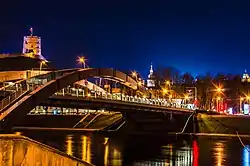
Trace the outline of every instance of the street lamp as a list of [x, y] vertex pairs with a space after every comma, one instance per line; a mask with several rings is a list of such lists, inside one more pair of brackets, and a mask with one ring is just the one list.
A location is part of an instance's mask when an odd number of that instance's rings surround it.
[[167, 94], [168, 93], [168, 89], [163, 88], [165, 89], [163, 89], [163, 94]]
[[216, 105], [216, 109], [218, 113], [219, 110], [219, 101], [222, 99], [219, 97], [217, 97], [217, 98], [216, 102], [217, 100]]
[[185, 102], [186, 105], [187, 103], [188, 98], [189, 100], [189, 96], [187, 95], [184, 96]]
[[168, 80], [166, 80], [165, 83], [166, 85], [170, 85], [170, 81]]
[[240, 97], [240, 105], [239, 112], [242, 113], [242, 101], [245, 99], [242, 97]]
[[46, 65], [46, 61], [41, 61], [40, 64], [40, 73], [42, 69], [42, 66]]
[[81, 56], [82, 57], [79, 56], [77, 60], [78, 63], [82, 64], [82, 67], [85, 68], [86, 62], [87, 59], [85, 57]]
[[219, 93], [223, 92], [222, 91], [222, 88], [219, 87], [215, 90]]
[[139, 88], [140, 87], [142, 86], [142, 82], [140, 80], [138, 83]]
[[137, 78], [138, 74], [136, 71], [132, 71], [131, 76], [132, 74], [132, 78], [133, 76], [136, 80], [137, 82]]

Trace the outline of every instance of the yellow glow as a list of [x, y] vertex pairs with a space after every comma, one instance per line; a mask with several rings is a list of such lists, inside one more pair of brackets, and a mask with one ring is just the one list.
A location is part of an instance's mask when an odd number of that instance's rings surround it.
[[86, 162], [91, 163], [91, 142], [89, 138], [87, 136], [83, 135], [82, 138], [82, 160]]
[[92, 95], [89, 93], [86, 95], [89, 97]]
[[72, 147], [73, 141], [72, 140], [72, 136], [69, 136], [69, 134], [66, 138], [66, 144], [67, 148], [66, 146], [67, 150], [67, 154], [69, 155], [73, 155]]
[[80, 58], [79, 56], [77, 60], [78, 62], [79, 63], [85, 63], [86, 62], [86, 58], [82, 56]]
[[170, 85], [170, 81], [166, 80], [165, 83], [166, 85]]
[[133, 71], [131, 75], [134, 77], [138, 77], [136, 76], [138, 75], [136, 71]]
[[217, 96], [217, 100], [220, 100], [222, 98], [218, 97]]
[[216, 92], [220, 92], [218, 93], [222, 92], [222, 90], [219, 86], [216, 90], [218, 91]]
[[189, 99], [188, 95], [185, 95], [184, 97], [186, 100]]
[[171, 93], [169, 96], [170, 100], [172, 97]]
[[246, 96], [246, 99], [249, 100], [250, 100], [250, 96]]
[[46, 61], [41, 61], [40, 64], [40, 71], [44, 65], [45, 67], [46, 65]]
[[163, 93], [165, 94], [168, 93], [168, 89], [163, 89]]
[[146, 98], [146, 95], [143, 95], [143, 98]]
[[243, 99], [244, 101], [244, 97], [240, 97], [241, 102]]
[[213, 148], [214, 153], [213, 156], [215, 159], [215, 163], [217, 166], [221, 166], [225, 164], [226, 163], [222, 163], [224, 162], [226, 157], [226, 153], [224, 152], [225, 146], [225, 144], [221, 142], [217, 142], [217, 144], [216, 142]]
[[44, 61], [39, 62], [43, 65], [45, 65], [47, 63]]
[[16, 135], [22, 135], [22, 133], [20, 132], [15, 132]]
[[119, 166], [123, 165], [122, 164], [121, 156], [121, 152], [119, 151], [115, 148], [114, 147], [113, 153], [112, 157], [113, 155], [112, 164], [112, 165]]
[[138, 86], [141, 86], [142, 84], [142, 82], [140, 80], [138, 83]]
[[108, 155], [109, 157], [108, 153], [109, 155], [109, 147], [108, 138], [104, 138], [105, 151], [104, 152], [104, 166], [107, 166], [108, 164], [108, 159], [109, 161]]

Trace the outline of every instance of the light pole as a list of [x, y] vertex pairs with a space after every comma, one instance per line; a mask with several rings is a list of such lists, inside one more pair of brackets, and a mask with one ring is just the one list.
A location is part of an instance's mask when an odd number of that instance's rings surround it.
[[164, 88], [162, 91], [163, 95], [163, 99], [168, 92], [169, 92], [168, 89]]
[[42, 66], [47, 64], [46, 63], [45, 61], [41, 61], [40, 63], [40, 67], [39, 74], [41, 73], [42, 67]]
[[187, 103], [188, 98], [189, 99], [188, 95], [185, 95], [184, 97], [185, 101], [184, 99], [185, 103], [186, 105]]
[[243, 113], [242, 108], [242, 101], [245, 99], [242, 97], [240, 97], [240, 104], [239, 108], [240, 106], [239, 111], [241, 113]]
[[219, 112], [219, 101], [222, 99], [219, 97], [217, 97], [217, 98], [216, 102], [217, 100], [216, 105], [216, 111]]
[[80, 63], [82, 66], [82, 68], [85, 68], [86, 62], [87, 59], [85, 57], [81, 56], [80, 58], [79, 56], [77, 60], [79, 64]]
[[136, 71], [132, 71], [131, 76], [132, 74], [132, 78], [133, 76], [137, 82], [138, 73]]

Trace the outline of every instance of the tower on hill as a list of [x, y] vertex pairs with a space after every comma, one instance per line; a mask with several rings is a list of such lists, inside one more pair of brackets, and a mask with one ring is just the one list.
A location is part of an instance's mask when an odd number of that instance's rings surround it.
[[44, 60], [46, 59], [42, 56], [41, 51], [41, 38], [38, 36], [34, 36], [33, 33], [33, 28], [30, 28], [30, 35], [28, 36], [24, 36], [23, 47], [23, 52], [21, 52], [29, 57], [39, 59]]

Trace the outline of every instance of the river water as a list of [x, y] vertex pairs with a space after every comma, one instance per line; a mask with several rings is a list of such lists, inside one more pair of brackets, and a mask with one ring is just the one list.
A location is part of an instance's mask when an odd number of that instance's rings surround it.
[[23, 135], [27, 136], [65, 152], [70, 155], [71, 155], [98, 166], [122, 166], [120, 165], [129, 166], [131, 165], [140, 166], [154, 165], [159, 166], [169, 166], [173, 165], [180, 166], [186, 166], [190, 165], [195, 166], [222, 166], [226, 165], [233, 166], [250, 166], [250, 147], [248, 150], [248, 142], [250, 145], [250, 140], [242, 139], [246, 146], [247, 147], [243, 147], [237, 138], [223, 138], [223, 139], [203, 137], [195, 138], [188, 136], [184, 137], [168, 136], [147, 136], [143, 135], [131, 136], [124, 136], [118, 134], [112, 135], [98, 134], [86, 133], [88, 134], [52, 132], [40, 132], [24, 132]]

